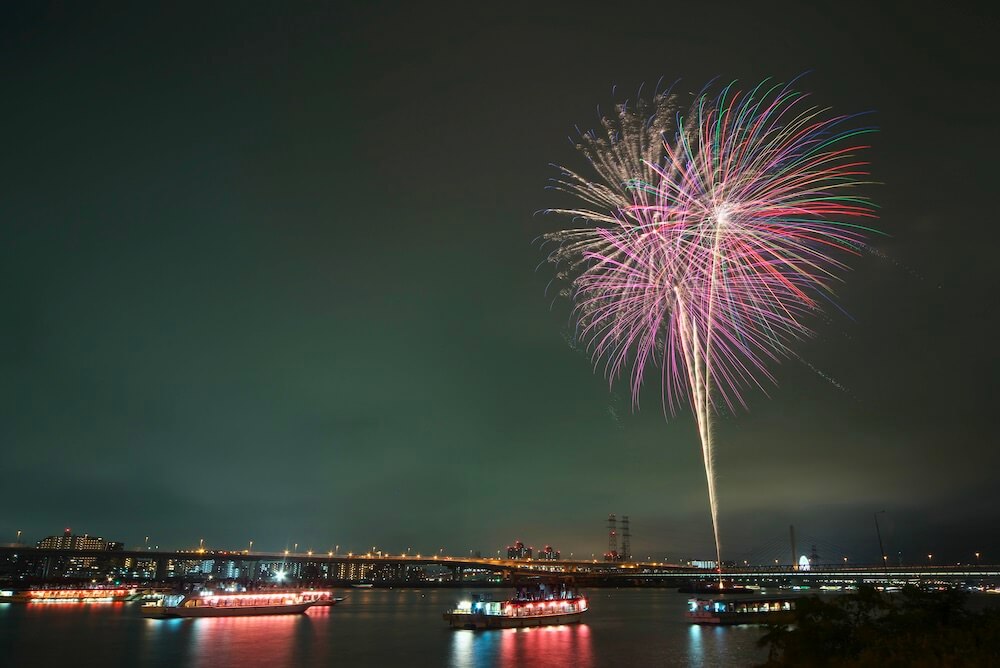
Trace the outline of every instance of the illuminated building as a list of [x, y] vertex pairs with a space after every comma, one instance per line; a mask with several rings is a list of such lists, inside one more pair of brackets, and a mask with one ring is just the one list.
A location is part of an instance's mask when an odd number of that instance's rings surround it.
[[531, 559], [533, 555], [533, 547], [527, 547], [520, 541], [516, 541], [513, 545], [507, 547], [507, 557], [510, 559]]
[[[80, 535], [73, 535], [70, 528], [66, 528], [61, 536], [48, 536], [37, 543], [38, 549], [53, 549], [102, 552], [123, 550], [123, 542], [106, 541], [100, 537], [92, 537], [88, 534]], [[62, 557], [52, 566], [52, 570], [45, 575], [61, 574], [66, 577], [86, 577], [94, 574], [99, 570], [96, 557]]]
[[87, 534], [82, 535], [73, 535], [70, 528], [66, 528], [62, 536], [48, 536], [37, 543], [37, 547], [43, 549], [91, 550], [123, 550], [123, 544], [119, 542], [106, 541], [100, 537], [91, 537]]

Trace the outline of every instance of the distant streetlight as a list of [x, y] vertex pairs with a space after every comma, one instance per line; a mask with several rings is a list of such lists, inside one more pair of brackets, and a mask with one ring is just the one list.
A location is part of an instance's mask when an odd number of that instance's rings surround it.
[[295, 543], [293, 549], [293, 554], [297, 553], [297, 551], [298, 543]]
[[253, 540], [249, 540], [248, 554], [251, 553], [252, 553], [253, 542], [255, 542]]
[[979, 566], [980, 562], [980, 556], [981, 556], [980, 552], [975, 552], [975, 554], [977, 566]]
[[933, 555], [929, 553], [927, 556], [928, 557], [929, 565], [932, 561]]
[[844, 556], [843, 559], [845, 566], [847, 565], [848, 561], [848, 557], [846, 556]]
[[339, 544], [335, 546], [335, 549], [334, 554], [339, 554]]
[[[16, 542], [18, 544], [20, 544], [20, 537], [22, 533], [22, 531], [21, 530], [17, 530]], [[977, 552], [977, 556], [978, 558], [978, 554]]]
[[145, 545], [144, 543], [145, 550], [149, 550], [149, 536], [146, 536], [145, 539]]

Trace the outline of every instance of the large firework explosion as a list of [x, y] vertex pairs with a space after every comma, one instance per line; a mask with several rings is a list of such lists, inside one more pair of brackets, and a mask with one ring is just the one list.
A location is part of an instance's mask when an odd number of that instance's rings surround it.
[[790, 343], [811, 334], [806, 317], [833, 296], [837, 275], [847, 269], [840, 258], [855, 253], [870, 229], [856, 222], [875, 217], [873, 204], [853, 191], [868, 178], [867, 163], [856, 156], [867, 147], [858, 139], [875, 128], [855, 126], [858, 116], [832, 115], [829, 110], [808, 105], [807, 96], [786, 85], [763, 82], [745, 93], [730, 84], [714, 95], [702, 90], [685, 114], [675, 113], [675, 96], [657, 93], [651, 102], [619, 105], [615, 117], [602, 119], [605, 134], [585, 133], [577, 145], [597, 174], [592, 180], [565, 168], [554, 186], [583, 201], [578, 208], [552, 210], [584, 223], [546, 236], [557, 245], [548, 257], [569, 282], [579, 338], [611, 381], [627, 372], [635, 406], [648, 366], [661, 368], [664, 407], [672, 413], [686, 402], [693, 408], [702, 445], [718, 564], [721, 560], [713, 458], [712, 415], [721, 408], [745, 407], [744, 390], [774, 381], [767, 365], [791, 353]]

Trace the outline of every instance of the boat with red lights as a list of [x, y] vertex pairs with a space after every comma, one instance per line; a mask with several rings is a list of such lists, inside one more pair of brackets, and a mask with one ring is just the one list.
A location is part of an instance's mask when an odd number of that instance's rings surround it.
[[211, 592], [197, 592], [193, 593], [166, 595], [160, 601], [146, 604], [141, 607], [142, 616], [153, 618], [223, 617], [265, 615], [298, 614], [317, 604], [317, 599], [297, 592], [250, 592], [215, 594]]
[[460, 629], [499, 629], [579, 623], [588, 609], [587, 599], [576, 592], [575, 588], [564, 582], [549, 583], [541, 582], [532, 585], [517, 587], [514, 598], [502, 601], [493, 601], [481, 595], [473, 595], [470, 600], [459, 602], [457, 607], [444, 613], [443, 617], [450, 627]]
[[27, 603], [96, 603], [123, 602], [136, 593], [136, 589], [120, 588], [92, 587], [82, 588], [63, 588], [41, 588], [17, 591], [11, 590], [0, 590], [0, 602]]

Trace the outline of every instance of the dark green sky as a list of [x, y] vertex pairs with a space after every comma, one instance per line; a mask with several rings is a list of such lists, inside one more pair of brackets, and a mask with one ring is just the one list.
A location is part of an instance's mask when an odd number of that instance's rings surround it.
[[873, 560], [878, 551], [870, 514], [884, 508], [890, 551], [968, 559], [974, 550], [999, 552], [996, 440], [995, 263], [993, 246], [997, 83], [986, 17], [910, 5], [898, 15], [857, 6], [701, 9], [690, 3], [619, 15], [615, 7], [500, 12], [468, 3], [450, 11], [375, 5], [354, 12], [319, 3], [248, 10], [37, 2], [5, 7], [0, 18], [3, 156], [0, 166], [0, 401], [0, 543], [20, 529], [33, 540], [68, 526], [137, 544], [147, 534], [161, 545], [286, 546], [492, 552], [516, 538], [586, 555], [604, 550], [607, 512], [632, 516], [634, 552], [676, 558], [711, 554], [711, 528], [696, 429], [686, 412], [665, 424], [652, 385], [638, 414], [566, 343], [568, 306], [544, 297], [549, 272], [532, 238], [563, 223], [533, 213], [566, 202], [544, 188], [554, 162], [584, 167], [565, 137], [597, 122], [596, 106], [662, 76], [694, 91], [714, 76], [751, 82], [813, 70], [801, 85], [837, 111], [877, 110], [874, 196], [884, 208], [877, 254], [857, 260], [840, 297], [851, 318], [834, 313], [799, 350], [811, 366], [789, 361], [775, 370], [780, 386], [751, 399], [751, 412], [719, 418], [717, 459], [724, 557], [768, 557], [791, 523], [825, 549]]

